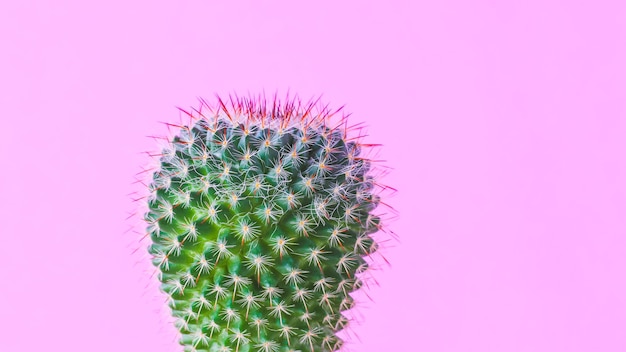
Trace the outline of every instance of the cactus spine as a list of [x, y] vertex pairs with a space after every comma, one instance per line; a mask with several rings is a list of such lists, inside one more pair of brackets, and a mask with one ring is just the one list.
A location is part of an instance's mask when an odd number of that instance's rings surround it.
[[372, 161], [363, 157], [359, 138], [349, 140], [345, 114], [335, 126], [329, 123], [339, 110], [333, 113], [315, 103], [301, 104], [295, 99], [269, 104], [262, 98], [231, 98], [228, 105], [218, 97], [218, 104], [211, 106], [202, 99], [201, 109], [189, 114], [191, 124], [178, 126], [179, 132], [158, 155], [159, 168], [153, 172], [149, 189], [148, 210], [144, 216], [150, 241], [149, 252], [158, 271], [162, 290], [170, 297], [169, 304], [186, 351], [253, 352], [337, 351], [344, 342], [336, 333], [347, 326], [348, 320], [342, 313], [354, 306], [350, 293], [364, 285], [359, 275], [368, 269], [368, 263], [364, 258], [376, 251], [378, 244], [371, 236], [381, 228], [381, 218], [373, 213], [381, 201], [374, 191], [377, 180], [371, 174]]

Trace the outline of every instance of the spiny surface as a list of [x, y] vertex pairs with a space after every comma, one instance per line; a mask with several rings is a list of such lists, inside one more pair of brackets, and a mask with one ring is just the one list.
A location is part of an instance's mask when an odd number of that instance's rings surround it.
[[200, 113], [193, 124], [181, 127], [180, 132], [160, 154], [160, 169], [153, 174], [149, 210], [145, 215], [151, 240], [149, 248], [153, 263], [159, 270], [161, 286], [171, 299], [169, 304], [182, 337], [180, 341], [187, 351], [261, 351], [265, 352], [302, 351], [337, 351], [344, 342], [335, 334], [346, 326], [349, 321], [342, 313], [355, 303], [349, 294], [363, 285], [358, 276], [369, 267], [363, 258], [376, 250], [377, 244], [370, 235], [380, 228], [380, 218], [372, 213], [380, 201], [373, 191], [375, 181], [368, 173], [372, 162], [360, 157], [361, 145], [356, 141], [348, 141], [344, 126], [327, 126], [329, 113], [312, 114], [310, 109], [300, 109], [290, 104], [268, 111], [260, 102], [245, 99], [227, 110], [220, 99], [220, 108], [209, 118]]

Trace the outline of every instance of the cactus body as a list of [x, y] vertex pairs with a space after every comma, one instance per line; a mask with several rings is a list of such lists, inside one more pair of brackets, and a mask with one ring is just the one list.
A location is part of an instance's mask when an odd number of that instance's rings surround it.
[[344, 117], [337, 125], [329, 125], [331, 114], [325, 109], [315, 112], [313, 103], [300, 108], [294, 99], [268, 108], [263, 100], [236, 98], [228, 109], [220, 98], [218, 108], [196, 114], [189, 126], [180, 126], [180, 131], [159, 156], [159, 169], [152, 174], [146, 219], [151, 242], [148, 249], [154, 266], [158, 268], [161, 288], [170, 298], [169, 304], [186, 351], [234, 351], [238, 352], [337, 351], [344, 342], [336, 335], [349, 321], [342, 313], [355, 303], [349, 294], [364, 284], [359, 277], [369, 266], [363, 258], [377, 250], [377, 242], [370, 236], [381, 228], [380, 218], [372, 213], [379, 203], [379, 197], [373, 192], [375, 180], [369, 173], [372, 161], [360, 157], [363, 145], [357, 140], [348, 140]]

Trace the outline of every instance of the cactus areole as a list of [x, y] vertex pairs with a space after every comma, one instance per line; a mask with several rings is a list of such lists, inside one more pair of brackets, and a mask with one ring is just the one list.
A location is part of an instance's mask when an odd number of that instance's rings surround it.
[[347, 326], [349, 320], [343, 313], [353, 307], [354, 301], [350, 294], [364, 285], [360, 275], [369, 269], [366, 258], [379, 247], [372, 235], [381, 229], [381, 217], [373, 213], [380, 202], [376, 179], [371, 174], [373, 162], [362, 155], [365, 144], [349, 134], [359, 129], [347, 124], [347, 117], [338, 110], [333, 112], [317, 102], [302, 104], [296, 99], [266, 101], [261, 98], [231, 98], [225, 101], [218, 97], [213, 107], [201, 98], [201, 108], [187, 114], [189, 125], [176, 125], [178, 132], [158, 154], [158, 168], [151, 174], [145, 219], [150, 243], [148, 250], [157, 269], [162, 291], [168, 295], [170, 307], [185, 351], [254, 352], [338, 351], [345, 342], [336, 334]]

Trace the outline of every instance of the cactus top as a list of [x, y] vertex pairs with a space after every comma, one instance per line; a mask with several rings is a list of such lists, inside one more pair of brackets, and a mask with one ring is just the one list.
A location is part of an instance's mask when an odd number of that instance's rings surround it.
[[336, 113], [314, 103], [302, 105], [295, 100], [275, 101], [269, 106], [263, 99], [230, 99], [229, 108], [221, 99], [215, 108], [201, 100], [208, 111], [197, 110], [187, 115], [193, 119], [188, 126], [180, 126], [179, 132], [159, 155], [159, 168], [152, 175], [148, 211], [144, 216], [151, 241], [149, 251], [158, 270], [162, 289], [170, 298], [169, 304], [181, 335], [180, 343], [189, 351], [283, 352], [290, 351], [337, 351], [344, 342], [335, 334], [346, 326], [349, 320], [341, 313], [355, 305], [350, 293], [362, 286], [359, 275], [367, 270], [368, 264], [363, 258], [376, 250], [377, 244], [371, 236], [381, 225], [380, 217], [372, 213], [381, 200], [374, 192], [375, 178], [370, 175], [371, 161], [361, 156], [363, 144], [356, 139], [349, 139], [345, 115], [333, 126], [329, 122]]

